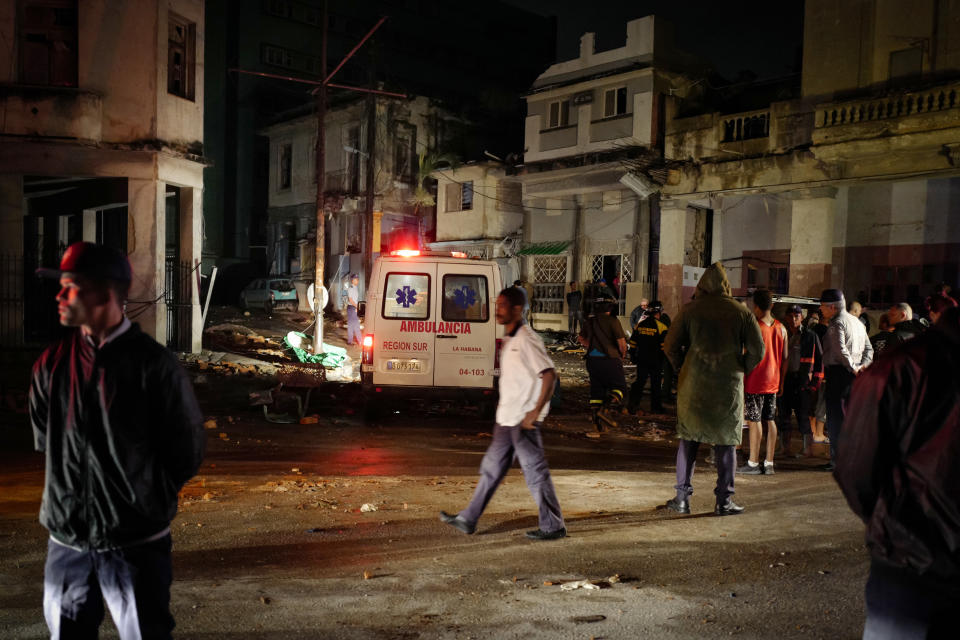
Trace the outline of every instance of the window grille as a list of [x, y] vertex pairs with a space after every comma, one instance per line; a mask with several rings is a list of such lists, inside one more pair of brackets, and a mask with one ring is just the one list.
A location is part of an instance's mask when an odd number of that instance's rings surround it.
[[567, 256], [535, 256], [533, 262], [534, 281], [533, 290], [532, 311], [536, 313], [548, 313], [559, 314], [563, 313], [563, 308], [567, 270]]
[[554, 283], [559, 282], [562, 284], [566, 278], [566, 274], [567, 260], [566, 256], [534, 256], [534, 283]]
[[[607, 284], [609, 289], [618, 295], [620, 309], [619, 314], [624, 315], [626, 283], [633, 280], [633, 268], [632, 261], [629, 255], [622, 254], [594, 255], [591, 262], [591, 271], [593, 283], [606, 277], [604, 273], [605, 265], [608, 270]], [[613, 287], [613, 278], [619, 278], [619, 286], [618, 290]]]

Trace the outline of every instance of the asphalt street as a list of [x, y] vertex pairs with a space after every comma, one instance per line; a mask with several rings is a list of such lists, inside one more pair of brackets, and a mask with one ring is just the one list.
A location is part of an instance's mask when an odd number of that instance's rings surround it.
[[[466, 408], [413, 403], [393, 407], [378, 424], [363, 424], [358, 397], [347, 387], [331, 387], [314, 394], [315, 424], [271, 424], [245, 402], [248, 391], [264, 384], [259, 379], [209, 375], [197, 387], [208, 422], [208, 453], [200, 473], [185, 487], [173, 529], [175, 581], [171, 601], [179, 638], [675, 638], [736, 636], [746, 638], [855, 638], [863, 631], [862, 587], [868, 570], [860, 523], [850, 512], [830, 475], [813, 469], [822, 458], [779, 462], [776, 476], [738, 477], [736, 499], [747, 508], [742, 516], [713, 516], [713, 467], [698, 463], [691, 516], [679, 516], [656, 508], [672, 495], [674, 446], [670, 416], [624, 420], [621, 428], [596, 438], [580, 407], [583, 388], [568, 374], [564, 407], [548, 419], [543, 437], [570, 536], [560, 541], [534, 542], [522, 535], [537, 526], [536, 511], [518, 468], [511, 471], [471, 537], [438, 522], [437, 511], [461, 509], [471, 495], [493, 424]], [[36, 520], [43, 479], [43, 457], [31, 452], [26, 415], [7, 411], [0, 428], [0, 636], [19, 639], [48, 637], [40, 609], [46, 534]], [[117, 637], [108, 617], [102, 637]]]

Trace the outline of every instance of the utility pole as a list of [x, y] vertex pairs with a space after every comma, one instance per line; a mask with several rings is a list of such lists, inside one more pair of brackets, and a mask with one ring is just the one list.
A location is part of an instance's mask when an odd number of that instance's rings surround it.
[[363, 256], [365, 288], [369, 287], [372, 264], [374, 220], [375, 177], [376, 157], [375, 153], [377, 121], [376, 117], [377, 101], [375, 94], [368, 94], [366, 98], [367, 114], [367, 154], [365, 192], [365, 212], [363, 228]]
[[[323, 295], [325, 255], [325, 120], [327, 101], [327, 85], [324, 81], [316, 91], [317, 132], [316, 136], [315, 159], [316, 182], [317, 186], [316, 197], [315, 268], [314, 279], [314, 295], [315, 327], [313, 339], [313, 353], [318, 355], [323, 349]], [[321, 22], [322, 28], [321, 77], [326, 79], [327, 69], [327, 0], [323, 0]]]
[[322, 352], [323, 316], [321, 305], [325, 255], [325, 131], [326, 95], [328, 87], [399, 98], [408, 98], [406, 94], [333, 83], [331, 81], [334, 76], [386, 20], [386, 16], [382, 17], [328, 75], [326, 71], [327, 61], [327, 0], [322, 1], [322, 37], [321, 72], [322, 82], [289, 76], [231, 68], [227, 71], [243, 74], [301, 83], [315, 86], [312, 92], [316, 97], [317, 105], [317, 138], [315, 163], [317, 182], [315, 266], [314, 298], [316, 318], [313, 342], [313, 353]]

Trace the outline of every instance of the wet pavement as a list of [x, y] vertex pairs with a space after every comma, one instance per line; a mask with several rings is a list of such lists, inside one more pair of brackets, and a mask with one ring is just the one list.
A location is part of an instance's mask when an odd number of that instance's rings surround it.
[[[537, 526], [536, 511], [518, 468], [511, 471], [471, 537], [438, 522], [438, 510], [456, 511], [468, 502], [493, 425], [471, 407], [446, 408], [425, 403], [392, 406], [378, 423], [364, 423], [356, 385], [328, 385], [314, 392], [306, 414], [317, 417], [315, 424], [272, 424], [247, 399], [248, 392], [269, 388], [273, 381], [257, 373], [215, 372], [190, 365], [208, 422], [208, 453], [200, 473], [185, 487], [173, 526], [175, 582], [171, 599], [179, 638], [676, 638], [707, 637], [854, 638], [862, 632], [862, 590], [868, 565], [859, 521], [851, 514], [831, 477], [813, 468], [824, 459], [781, 460], [774, 476], [737, 478], [737, 500], [748, 509], [742, 516], [713, 517], [713, 467], [698, 464], [691, 516], [669, 515], [656, 507], [672, 496], [674, 443], [671, 416], [623, 418], [621, 428], [597, 437], [584, 415], [586, 391], [578, 357], [556, 355], [565, 383], [562, 405], [548, 418], [543, 438], [570, 536], [560, 541], [533, 542], [522, 535]], [[47, 638], [40, 605], [46, 533], [35, 520], [43, 481], [42, 457], [32, 452], [24, 413], [0, 413], [0, 629], [4, 638]], [[595, 588], [563, 589], [585, 579]], [[117, 637], [108, 619], [103, 637]]]

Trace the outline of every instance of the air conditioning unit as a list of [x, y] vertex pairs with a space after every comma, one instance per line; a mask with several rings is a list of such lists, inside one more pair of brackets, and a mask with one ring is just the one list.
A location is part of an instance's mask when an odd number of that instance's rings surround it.
[[651, 195], [659, 191], [659, 186], [646, 179], [644, 176], [632, 173], [627, 173], [621, 177], [619, 181], [637, 194], [642, 198], [646, 199]]

